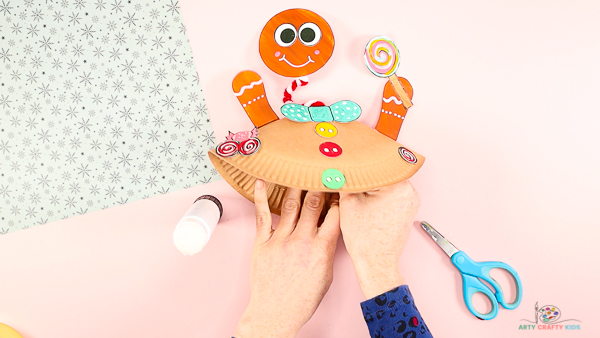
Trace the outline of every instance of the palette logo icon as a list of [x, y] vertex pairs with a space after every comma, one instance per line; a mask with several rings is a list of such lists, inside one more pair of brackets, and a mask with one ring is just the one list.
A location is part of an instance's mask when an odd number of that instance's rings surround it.
[[[535, 320], [533, 321], [526, 319], [520, 319], [523, 321], [535, 324], [542, 324], [539, 326], [555, 326], [553, 325], [565, 322], [582, 322], [577, 319], [561, 319], [562, 312], [557, 306], [553, 305], [546, 305], [539, 307], [536, 301], [535, 308]], [[571, 329], [573, 328], [567, 327], [565, 329]], [[523, 325], [526, 326], [531, 326], [529, 325]]]
[[551, 324], [557, 321], [560, 317], [561, 316], [561, 312], [559, 308], [555, 306], [551, 305], [546, 305], [541, 307], [538, 311], [539, 320], [543, 323]]

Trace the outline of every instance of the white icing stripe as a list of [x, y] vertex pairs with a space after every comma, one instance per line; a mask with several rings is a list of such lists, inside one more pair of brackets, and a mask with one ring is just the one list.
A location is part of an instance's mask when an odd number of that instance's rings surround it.
[[388, 102], [394, 101], [396, 105], [401, 105], [403, 104], [402, 101], [398, 100], [396, 97], [392, 96], [390, 96], [390, 97], [386, 99], [384, 96], [383, 101], [386, 103], [390, 103]]
[[262, 79], [261, 79], [258, 81], [252, 82], [251, 84], [244, 86], [242, 86], [239, 92], [235, 93], [234, 92], [235, 96], [239, 96], [243, 95], [244, 91], [247, 89], [252, 89], [254, 86], [262, 84]]

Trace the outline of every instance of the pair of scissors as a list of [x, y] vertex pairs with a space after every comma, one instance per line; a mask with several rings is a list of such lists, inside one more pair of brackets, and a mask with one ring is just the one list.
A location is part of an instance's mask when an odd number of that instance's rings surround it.
[[[474, 261], [462, 251], [459, 250], [447, 240], [427, 222], [422, 222], [421, 226], [451, 259], [452, 262], [462, 275], [463, 285], [463, 294], [465, 303], [470, 312], [479, 319], [488, 320], [495, 318], [498, 311], [498, 302], [505, 308], [511, 310], [517, 308], [521, 301], [522, 295], [522, 288], [521, 281], [516, 271], [510, 266], [502, 262], [493, 261], [477, 262]], [[510, 273], [515, 281], [516, 287], [516, 297], [513, 303], [507, 303], [501, 288], [499, 284], [491, 277], [489, 271], [495, 268], [503, 269]], [[480, 313], [473, 307], [472, 298], [475, 293], [482, 293], [489, 299], [492, 305], [492, 309], [489, 313], [485, 314]], [[494, 292], [482, 282], [478, 279], [480, 279], [488, 283], [494, 288]]]

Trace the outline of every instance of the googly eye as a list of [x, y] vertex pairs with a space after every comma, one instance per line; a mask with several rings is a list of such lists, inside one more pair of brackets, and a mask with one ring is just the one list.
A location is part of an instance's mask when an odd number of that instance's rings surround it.
[[300, 41], [304, 44], [308, 46], [313, 46], [317, 44], [320, 40], [322, 36], [321, 30], [316, 24], [312, 23], [304, 23], [299, 30], [299, 35]]
[[277, 44], [283, 47], [287, 47], [293, 44], [297, 37], [297, 33], [296, 29], [292, 24], [287, 23], [279, 26], [275, 31], [275, 40]]

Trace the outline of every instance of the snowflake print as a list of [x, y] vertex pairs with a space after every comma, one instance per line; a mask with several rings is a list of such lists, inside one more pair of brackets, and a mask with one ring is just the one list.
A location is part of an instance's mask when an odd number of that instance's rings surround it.
[[203, 142], [205, 142], [207, 146], [207, 147], [211, 147], [215, 145], [215, 141], [214, 134], [212, 131], [208, 131], [208, 130], [202, 135], [203, 137], [202, 143]]
[[203, 98], [177, 0], [132, 3], [124, 0], [63, 0], [40, 2], [33, 0], [10, 1], [0, 0], [0, 28], [3, 38], [0, 44], [0, 63], [3, 84], [0, 88], [0, 130], [8, 131], [0, 134], [0, 205], [4, 207], [0, 224], [0, 234], [6, 233], [196, 185], [214, 181], [221, 178], [208, 159], [206, 151], [215, 145], [214, 134], [208, 120], [208, 111]]

